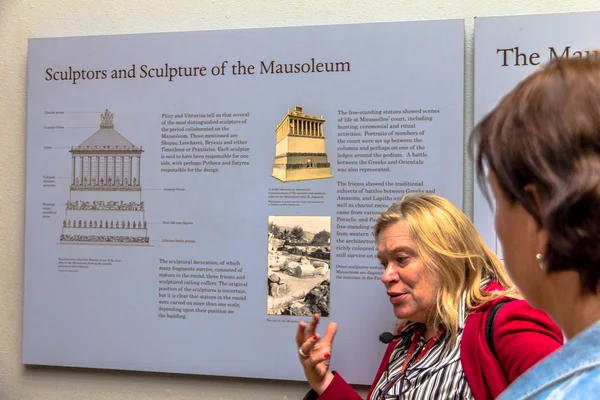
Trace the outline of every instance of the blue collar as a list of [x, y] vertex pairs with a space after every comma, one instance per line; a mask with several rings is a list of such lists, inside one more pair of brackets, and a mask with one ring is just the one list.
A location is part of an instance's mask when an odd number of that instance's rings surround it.
[[533, 367], [512, 384], [498, 399], [519, 399], [534, 395], [543, 390], [580, 372], [600, 366], [600, 320], [593, 325], [570, 340], [566, 344]]

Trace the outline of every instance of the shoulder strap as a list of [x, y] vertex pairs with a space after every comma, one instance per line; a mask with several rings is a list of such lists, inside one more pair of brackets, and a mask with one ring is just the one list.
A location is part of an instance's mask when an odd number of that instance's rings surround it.
[[511, 300], [505, 300], [494, 305], [490, 310], [486, 321], [485, 330], [486, 339], [488, 347], [497, 361], [498, 357], [494, 345], [494, 324], [496, 315], [501, 307]]
[[316, 392], [312, 389], [310, 389], [306, 394], [303, 400], [317, 400], [319, 396], [318, 396], [317, 392]]

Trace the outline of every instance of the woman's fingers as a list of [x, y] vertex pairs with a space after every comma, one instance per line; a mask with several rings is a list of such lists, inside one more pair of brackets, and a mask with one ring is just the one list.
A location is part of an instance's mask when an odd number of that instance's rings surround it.
[[298, 325], [296, 336], [296, 341], [297, 347], [299, 347], [303, 344], [306, 339], [305, 338], [305, 332], [307, 324], [303, 321], [300, 321]]
[[314, 314], [311, 322], [306, 333], [307, 336], [312, 336], [315, 334], [319, 321], [319, 316], [318, 314]]
[[321, 394], [330, 383], [333, 376], [329, 369], [333, 339], [337, 331], [337, 324], [333, 323], [329, 323], [326, 330], [326, 336], [322, 338], [316, 331], [319, 320], [319, 315], [313, 315], [310, 325], [303, 321], [299, 322], [296, 337], [296, 341], [298, 345], [298, 355], [308, 381], [313, 389]]
[[296, 341], [298, 348], [310, 337], [315, 335], [316, 329], [319, 321], [319, 317], [316, 313], [313, 317], [307, 329], [307, 323], [303, 321], [299, 322], [297, 331], [296, 336]]
[[328, 360], [331, 356], [331, 351], [332, 345], [337, 329], [337, 323], [329, 323], [326, 330], [326, 334], [319, 344], [321, 338], [319, 334], [315, 333], [319, 322], [319, 317], [316, 313], [309, 324], [303, 321], [299, 322], [296, 335], [296, 344], [297, 342], [299, 356], [301, 360], [310, 360], [311, 364], [316, 365]]
[[337, 324], [333, 322], [332, 322], [328, 324], [325, 335], [322, 341], [323, 345], [328, 347], [331, 348], [333, 344], [333, 341], [337, 331]]
[[317, 364], [330, 358], [333, 341], [337, 330], [337, 323], [329, 323], [326, 332], [326, 334], [320, 342], [320, 335], [316, 333], [299, 346], [299, 353], [300, 357], [306, 359], [310, 358], [312, 363]]
[[315, 334], [312, 336], [299, 346], [299, 356], [304, 359], [307, 359], [311, 357], [311, 354], [315, 346], [319, 340], [320, 339], [320, 335], [319, 334]]
[[312, 357], [312, 362], [316, 365], [327, 360], [331, 357], [331, 354], [328, 349], [323, 349], [323, 351], [316, 352]]

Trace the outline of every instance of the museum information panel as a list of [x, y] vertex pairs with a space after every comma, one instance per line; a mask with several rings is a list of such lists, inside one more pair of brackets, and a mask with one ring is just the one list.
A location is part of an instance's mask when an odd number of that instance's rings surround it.
[[29, 41], [25, 284], [23, 363], [36, 364], [299, 380], [304, 379], [294, 340], [297, 323], [315, 313], [339, 324], [332, 363], [352, 383], [369, 384], [385, 349], [377, 337], [394, 326], [394, 316], [381, 281], [371, 227], [379, 213], [405, 194], [419, 191], [440, 194], [462, 207], [463, 121], [463, 21], [442, 21], [38, 39]]
[[[475, 125], [479, 121], [496, 106], [500, 99], [529, 74], [550, 60], [559, 57], [600, 57], [600, 11], [599, 12], [576, 13], [475, 18], [475, 28], [474, 119]], [[474, 223], [489, 247], [502, 257], [502, 250], [494, 229], [494, 206], [489, 204], [475, 181], [474, 208]]]

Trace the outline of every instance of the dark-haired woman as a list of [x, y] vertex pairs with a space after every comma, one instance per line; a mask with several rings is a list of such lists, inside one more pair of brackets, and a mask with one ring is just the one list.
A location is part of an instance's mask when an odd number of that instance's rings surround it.
[[531, 304], [546, 311], [568, 338], [566, 345], [542, 361], [514, 382], [499, 398], [507, 400], [534, 399], [600, 399], [600, 58], [592, 57], [585, 59], [556, 59], [528, 77], [502, 99], [495, 109], [476, 126], [472, 139], [476, 147], [476, 162], [480, 183], [485, 190], [485, 169], [496, 203], [495, 225], [503, 250], [505, 265], [512, 279]]

